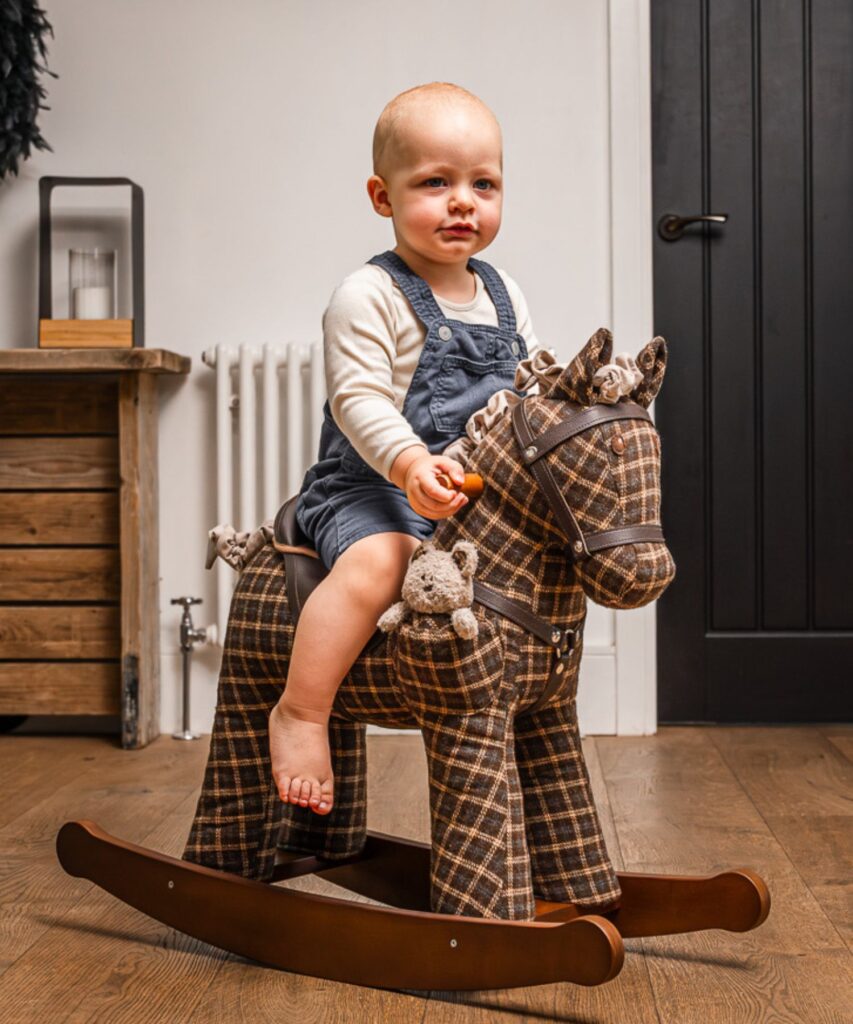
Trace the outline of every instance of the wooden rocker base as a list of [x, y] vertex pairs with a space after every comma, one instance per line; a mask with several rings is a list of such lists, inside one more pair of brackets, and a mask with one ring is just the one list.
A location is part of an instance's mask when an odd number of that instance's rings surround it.
[[89, 880], [150, 917], [221, 949], [296, 973], [379, 988], [427, 990], [477, 990], [565, 982], [594, 986], [615, 978], [624, 963], [623, 937], [669, 934], [711, 928], [743, 932], [762, 924], [770, 909], [769, 891], [761, 878], [746, 868], [711, 876], [618, 875], [623, 892], [621, 906], [604, 914], [565, 904], [538, 900], [535, 921], [509, 921], [429, 912], [429, 846], [370, 832], [363, 853], [346, 861], [330, 862], [305, 854], [280, 853], [273, 882], [311, 873], [390, 906], [383, 907], [286, 889], [179, 860], [115, 838], [90, 821], [67, 822], [57, 835], [57, 856], [66, 873]]

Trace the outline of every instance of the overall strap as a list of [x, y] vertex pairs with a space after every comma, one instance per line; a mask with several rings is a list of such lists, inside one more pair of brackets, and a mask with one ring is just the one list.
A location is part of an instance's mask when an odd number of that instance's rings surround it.
[[517, 332], [516, 318], [512, 303], [503, 280], [498, 272], [488, 263], [470, 257], [468, 263], [469, 268], [477, 272], [483, 280], [497, 312], [500, 327], [514, 334]]
[[444, 315], [438, 305], [428, 284], [408, 266], [402, 258], [392, 251], [388, 250], [371, 258], [367, 263], [379, 266], [387, 272], [401, 289], [418, 317], [427, 329], [437, 319], [444, 319]]

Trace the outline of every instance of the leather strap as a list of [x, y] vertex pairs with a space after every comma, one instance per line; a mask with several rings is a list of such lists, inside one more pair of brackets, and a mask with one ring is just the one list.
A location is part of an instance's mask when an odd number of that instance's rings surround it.
[[503, 615], [557, 649], [564, 643], [565, 638], [570, 637], [570, 644], [574, 644], [574, 630], [561, 628], [536, 615], [519, 603], [475, 579], [473, 583], [475, 600], [494, 611]]
[[568, 439], [597, 425], [623, 420], [645, 420], [651, 422], [651, 417], [645, 408], [634, 402], [621, 402], [614, 406], [594, 405], [572, 413], [562, 421], [538, 436], [534, 435], [522, 400], [512, 408], [512, 423], [522, 454], [522, 459], [531, 471], [569, 542], [571, 557], [576, 560], [607, 548], [629, 543], [664, 542], [662, 526], [653, 524], [636, 525], [590, 534], [585, 536], [546, 462], [540, 460], [555, 447]]
[[662, 527], [654, 524], [645, 524], [618, 528], [591, 535], [586, 539], [588, 550], [593, 552], [625, 544], [634, 543], [664, 542]]
[[558, 423], [533, 440], [537, 452], [528, 457], [525, 452], [525, 462], [529, 463], [541, 457], [566, 440], [590, 428], [610, 422], [629, 419], [651, 421], [651, 416], [645, 408], [636, 403], [628, 401], [612, 405], [597, 404], [574, 411]]
[[[538, 461], [542, 453], [529, 423], [524, 399], [514, 405], [512, 412], [512, 424], [522, 452], [522, 459], [531, 471], [556, 518], [568, 539], [572, 557], [576, 559], [582, 555], [589, 556], [583, 533], [572, 511], [566, 502], [546, 463]], [[543, 437], [557, 429], [552, 427]]]

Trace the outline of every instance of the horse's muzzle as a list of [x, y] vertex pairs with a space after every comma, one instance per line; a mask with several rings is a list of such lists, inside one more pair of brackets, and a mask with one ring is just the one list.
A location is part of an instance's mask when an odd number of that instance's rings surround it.
[[675, 563], [665, 543], [656, 542], [629, 544], [603, 550], [577, 563], [576, 567], [581, 585], [589, 598], [599, 604], [609, 608], [628, 609], [641, 607], [657, 599], [673, 579], [676, 571]]

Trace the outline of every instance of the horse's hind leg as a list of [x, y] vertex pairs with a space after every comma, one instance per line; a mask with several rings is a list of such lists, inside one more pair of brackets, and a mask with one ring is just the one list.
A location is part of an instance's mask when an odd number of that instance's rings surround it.
[[492, 708], [469, 715], [428, 716], [421, 724], [428, 759], [432, 840], [431, 871], [431, 905], [434, 912], [520, 920], [532, 920], [535, 911], [519, 783], [514, 754], [512, 714], [505, 709]]
[[607, 852], [593, 798], [578, 729], [575, 702], [558, 700], [540, 710], [517, 717], [515, 721], [516, 753], [524, 800], [525, 819], [535, 894], [542, 898], [602, 909], [620, 897], [620, 886]]

